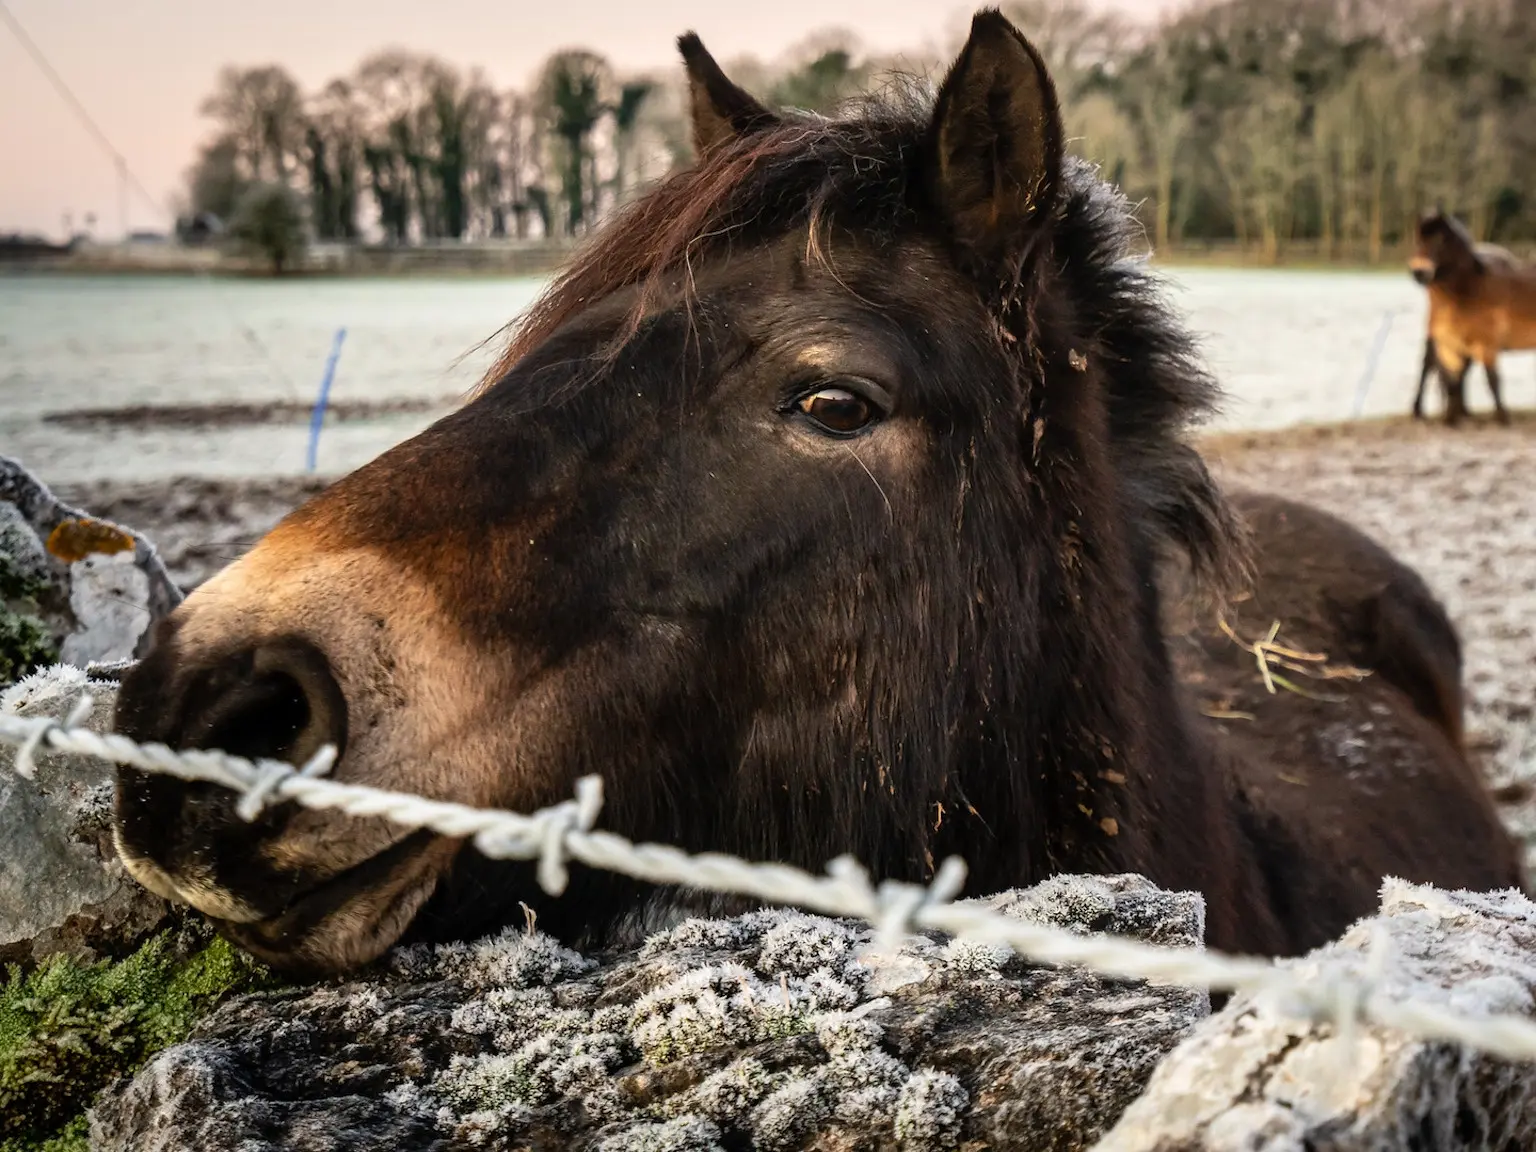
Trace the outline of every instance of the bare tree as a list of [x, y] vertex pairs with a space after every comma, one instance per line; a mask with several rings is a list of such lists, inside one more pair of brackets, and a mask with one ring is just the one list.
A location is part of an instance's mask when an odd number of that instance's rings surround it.
[[[1111, 96], [1103, 92], [1091, 92], [1075, 101], [1065, 112], [1064, 120], [1069, 147], [1085, 158], [1097, 164], [1104, 179], [1126, 188], [1136, 181], [1136, 159], [1138, 144], [1133, 126]], [[1168, 222], [1164, 220], [1162, 227], [1166, 230]]]
[[613, 184], [616, 200], [621, 201], [625, 198], [630, 156], [634, 149], [636, 137], [640, 124], [640, 114], [657, 87], [655, 82], [645, 77], [623, 82], [617, 100], [610, 108], [614, 123], [615, 170]]
[[600, 55], [585, 51], [563, 51], [551, 57], [544, 67], [538, 90], [539, 110], [549, 128], [550, 142], [558, 151], [567, 235], [582, 234], [595, 212], [597, 192], [591, 139], [612, 99], [614, 81], [611, 66]]
[[827, 29], [808, 36], [785, 53], [779, 76], [769, 89], [768, 98], [771, 103], [782, 106], [827, 113], [868, 87], [872, 74], [855, 36], [843, 29]]
[[216, 120], [222, 133], [234, 144], [236, 159], [248, 181], [268, 180], [289, 183], [293, 164], [302, 147], [304, 118], [301, 89], [291, 75], [277, 64], [249, 68], [225, 67], [219, 74], [214, 92], [202, 102], [200, 113]]
[[1015, 0], [1004, 7], [1005, 14], [1027, 35], [1046, 61], [1066, 111], [1070, 115], [1071, 107], [1097, 75], [1124, 59], [1133, 32], [1120, 15], [1091, 6], [1083, 0]]
[[[1146, 206], [1147, 225], [1160, 252], [1189, 239], [1234, 239], [1278, 260], [1292, 238], [1316, 238], [1325, 254], [1365, 252], [1373, 260], [1389, 258], [1421, 209], [1438, 199], [1463, 215], [1480, 238], [1536, 237], [1536, 11], [1527, 0], [1193, 0], [1159, 23], [1105, 11], [1096, 0], [1013, 0], [1005, 9], [1045, 55], [1057, 84], [1071, 145]], [[579, 235], [642, 186], [692, 159], [682, 71], [619, 77], [604, 58], [580, 48], [554, 54], [523, 91], [497, 94], [477, 71], [397, 48], [372, 55], [347, 79], [322, 87], [306, 104], [292, 78], [276, 65], [224, 69], [203, 109], [216, 123], [187, 176], [189, 208], [227, 216], [247, 184], [281, 182], [304, 191], [317, 235], [346, 239], [360, 235], [366, 195], [387, 239]], [[848, 97], [888, 83], [889, 71], [912, 67], [907, 57], [872, 58], [845, 29], [816, 31], [777, 60], [726, 60], [731, 76], [770, 104], [827, 112]]]
[[1176, 184], [1185, 147], [1191, 131], [1192, 115], [1185, 106], [1178, 78], [1167, 57], [1165, 44], [1154, 39], [1141, 50], [1125, 69], [1120, 88], [1122, 105], [1138, 132], [1146, 170], [1149, 175], [1154, 206], [1154, 244], [1160, 252], [1170, 246]]
[[332, 81], [310, 101], [306, 119], [306, 145], [312, 223], [319, 238], [336, 240], [356, 240], [360, 234], [359, 213], [362, 176], [365, 113], [351, 84], [339, 79]]
[[186, 173], [188, 210], [189, 214], [211, 213], [226, 222], [231, 218], [242, 193], [249, 182], [242, 170], [239, 143], [229, 135], [221, 135], [202, 146], [197, 159]]

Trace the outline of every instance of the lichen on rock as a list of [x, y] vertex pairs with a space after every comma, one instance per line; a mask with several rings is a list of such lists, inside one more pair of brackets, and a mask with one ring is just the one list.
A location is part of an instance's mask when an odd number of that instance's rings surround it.
[[[693, 919], [657, 933], [634, 951], [585, 957], [536, 932], [520, 927], [476, 943], [396, 948], [368, 974], [340, 984], [234, 998], [92, 1109], [92, 1147], [106, 1152], [154, 1143], [218, 1150], [260, 1145], [270, 1131], [346, 1133], [345, 1141], [291, 1138], [290, 1148], [378, 1147], [652, 1149], [892, 1147], [937, 1152], [974, 1140], [999, 1148], [1086, 1149], [1137, 1094], [1156, 1061], [1209, 1010], [1204, 994], [1183, 989], [1130, 986], [1078, 970], [1043, 967], [936, 937], [911, 936], [894, 955], [880, 956], [868, 925], [772, 909], [727, 919]], [[1198, 896], [1162, 892], [1137, 877], [1073, 880], [1092, 890], [1051, 913], [1092, 905], [1099, 930], [1124, 931], [1130, 919], [1194, 944], [1203, 914]]]
[[151, 625], [183, 599], [151, 544], [139, 534], [61, 503], [47, 487], [15, 460], [0, 455], [0, 687], [57, 660], [84, 668], [93, 661], [112, 662], [142, 655], [150, 641]]

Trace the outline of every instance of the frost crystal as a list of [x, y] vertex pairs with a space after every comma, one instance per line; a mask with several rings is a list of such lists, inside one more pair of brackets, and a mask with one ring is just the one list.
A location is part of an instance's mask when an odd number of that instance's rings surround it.
[[689, 919], [669, 930], [657, 933], [646, 940], [641, 952], [641, 957], [651, 957], [680, 950], [702, 950], [723, 951], [736, 950], [752, 945], [787, 915], [780, 911], [766, 910], [746, 914], [732, 919]]
[[430, 1112], [430, 1100], [417, 1083], [406, 1079], [384, 1094], [383, 1099], [403, 1112], [413, 1113]]
[[781, 975], [777, 983], [767, 983], [741, 964], [725, 963], [688, 972], [641, 998], [634, 1007], [633, 1039], [652, 1063], [663, 1063], [687, 1054], [811, 1032], [814, 1013], [851, 1007], [859, 1001], [857, 992], [822, 970], [803, 978]]
[[1013, 955], [1012, 950], [1003, 945], [984, 942], [954, 939], [945, 946], [943, 954], [945, 964], [953, 970], [975, 976], [982, 976], [999, 973]]
[[911, 1152], [943, 1152], [958, 1145], [964, 1116], [969, 1102], [968, 1094], [957, 1078], [950, 1074], [926, 1069], [915, 1072], [902, 1088], [896, 1107], [895, 1132], [900, 1147]]
[[[318, 987], [274, 1016], [257, 1001], [246, 1007], [265, 1028], [231, 1058], [249, 1077], [217, 1076], [235, 1084], [255, 1083], [275, 1051], [323, 1084], [369, 1078], [367, 1095], [348, 1096], [338, 1126], [364, 1122], [381, 1133], [380, 1147], [413, 1146], [420, 1124], [434, 1125], [443, 1146], [501, 1152], [543, 1143], [615, 1152], [704, 1152], [715, 1149], [892, 1148], [947, 1152], [972, 1123], [1022, 1146], [1065, 1123], [1075, 1148], [1084, 1132], [1098, 1133], [1142, 1088], [1155, 1061], [1207, 1007], [1188, 990], [1102, 986], [1096, 977], [1008, 962], [1002, 950], [912, 935], [892, 951], [870, 955], [868, 927], [777, 909], [730, 920], [690, 920], [652, 938], [648, 948], [603, 955], [597, 963], [541, 935], [515, 930], [479, 942], [398, 948], [383, 973], [365, 974], [343, 988]], [[1066, 904], [1096, 916], [1098, 892], [1138, 910], [1143, 892], [1079, 877], [1086, 902], [1059, 883], [1035, 893], [999, 893], [1006, 907], [1059, 915]], [[972, 1122], [963, 1085], [946, 1071], [977, 1075], [978, 1117]], [[143, 1077], [140, 1100], [158, 1101], [160, 1080]], [[1078, 1124], [1065, 1111], [1081, 1099], [1087, 1118]], [[265, 1109], [264, 1098], [219, 1105]], [[1103, 1068], [1085, 1085], [1079, 1067]], [[176, 1146], [202, 1146], [190, 1135]]]
[[507, 987], [524, 988], [550, 985], [591, 970], [595, 963], [541, 933], [529, 933], [520, 929], [507, 929], [499, 934], [472, 945], [460, 970], [454, 974], [471, 988]]
[[625, 1063], [627, 1045], [624, 1037], [610, 1033], [565, 1035], [541, 1035], [511, 1053], [474, 1057], [456, 1057], [434, 1084], [434, 1089], [446, 1098], [477, 1108], [493, 1108], [513, 1102], [534, 1106], [549, 1103], [557, 1097], [603, 1084], [609, 1072]]
[[720, 1130], [710, 1121], [696, 1117], [680, 1117], [663, 1123], [637, 1124], [603, 1138], [597, 1144], [597, 1152], [723, 1152]]
[[359, 1031], [372, 1023], [385, 1012], [385, 1006], [377, 990], [369, 990], [354, 995], [348, 998], [342, 1017], [343, 1026], [352, 1031]]
[[870, 1019], [842, 1012], [820, 1014], [815, 1021], [815, 1030], [819, 1041], [828, 1054], [833, 1056], [877, 1047], [884, 1035], [884, 1027]]
[[786, 919], [763, 935], [757, 966], [759, 972], [769, 977], [784, 974], [806, 976], [819, 969], [837, 972], [844, 970], [856, 941], [850, 929], [837, 921], [812, 916], [796, 916]]
[[827, 1118], [831, 1111], [824, 1085], [817, 1079], [794, 1078], [771, 1094], [753, 1113], [750, 1121], [755, 1147], [770, 1150], [794, 1147]]
[[745, 1056], [708, 1077], [693, 1088], [670, 1101], [668, 1107], [676, 1114], [699, 1114], [723, 1123], [737, 1124], [752, 1108], [766, 1096], [774, 1085], [774, 1080], [757, 1059]]

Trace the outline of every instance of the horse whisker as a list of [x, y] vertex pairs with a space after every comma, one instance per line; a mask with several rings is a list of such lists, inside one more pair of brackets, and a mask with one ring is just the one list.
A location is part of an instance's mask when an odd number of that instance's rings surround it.
[[850, 445], [844, 444], [844, 447], [866, 473], [879, 492], [886, 505], [889, 514], [894, 518], [894, 509], [887, 495], [873, 473], [856, 453]]

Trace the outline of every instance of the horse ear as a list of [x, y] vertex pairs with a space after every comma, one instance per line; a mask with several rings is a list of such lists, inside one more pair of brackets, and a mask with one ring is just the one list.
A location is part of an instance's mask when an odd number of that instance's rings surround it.
[[939, 90], [927, 143], [928, 190], [958, 245], [983, 266], [976, 271], [1000, 274], [1006, 284], [1016, 282], [1024, 259], [1057, 201], [1063, 162], [1063, 128], [1054, 86], [1040, 54], [997, 9], [985, 9], [974, 16], [969, 38]]
[[688, 76], [694, 149], [697, 156], [702, 156], [710, 149], [727, 140], [761, 130], [777, 122], [777, 117], [727, 77], [696, 34], [689, 32], [680, 37], [677, 42]]

